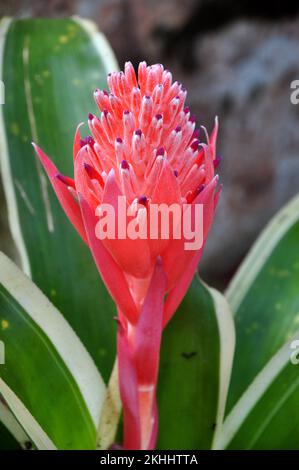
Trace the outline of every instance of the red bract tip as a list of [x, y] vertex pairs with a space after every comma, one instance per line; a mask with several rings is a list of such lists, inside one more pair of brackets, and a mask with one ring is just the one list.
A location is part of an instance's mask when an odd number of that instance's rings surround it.
[[88, 175], [91, 179], [97, 179], [102, 185], [103, 181], [103, 180], [100, 174], [96, 171], [94, 167], [87, 163], [84, 163], [84, 168]]
[[64, 184], [69, 187], [71, 187], [75, 189], [75, 183], [73, 179], [60, 173], [57, 173], [56, 176], [56, 178], [62, 182]]

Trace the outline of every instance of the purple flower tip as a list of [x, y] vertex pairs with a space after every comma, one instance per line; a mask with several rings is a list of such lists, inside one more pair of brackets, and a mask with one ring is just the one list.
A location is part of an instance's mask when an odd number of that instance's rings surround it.
[[215, 170], [217, 167], [218, 167], [222, 160], [222, 157], [220, 156], [216, 156], [215, 160], [213, 162]]
[[193, 141], [191, 145], [192, 150], [194, 151], [198, 150], [199, 144], [199, 139], [198, 141], [197, 139]]
[[147, 197], [143, 195], [144, 196], [140, 196], [138, 199], [138, 203], [143, 205], [146, 206], [147, 202]]
[[181, 126], [177, 126], [175, 129], [175, 133], [176, 131], [177, 133], [181, 131], [182, 130]]
[[91, 145], [89, 146], [93, 147], [95, 142], [92, 136], [86, 136], [85, 138], [80, 140], [80, 146], [82, 147], [86, 145]]
[[135, 129], [135, 135], [136, 135], [140, 137], [142, 136], [142, 132], [141, 129], [137, 129], [136, 131]]
[[179, 171], [175, 170], [173, 172], [176, 178], [177, 176], [178, 178], [178, 172]]
[[94, 118], [94, 115], [91, 113], [88, 114], [88, 119], [91, 120]]
[[164, 147], [162, 147], [158, 149], [157, 152], [157, 156], [164, 156], [165, 152], [165, 151]]
[[155, 118], [158, 120], [162, 119], [163, 115], [162, 117], [162, 114], [159, 113], [155, 115]]
[[121, 168], [125, 170], [125, 169], [129, 169], [129, 165], [127, 161], [125, 160], [124, 159], [121, 163]]
[[123, 142], [122, 138], [118, 137], [116, 138], [116, 142], [121, 144]]
[[200, 134], [200, 133], [199, 129], [195, 129], [192, 136], [193, 139], [198, 139]]
[[201, 184], [197, 189], [198, 195], [200, 193], [205, 189], [205, 185], [203, 184]]

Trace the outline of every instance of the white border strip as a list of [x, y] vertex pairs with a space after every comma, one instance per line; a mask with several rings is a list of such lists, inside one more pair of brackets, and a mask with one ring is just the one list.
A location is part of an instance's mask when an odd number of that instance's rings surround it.
[[20, 445], [21, 447], [25, 448], [25, 443], [31, 440], [26, 434], [21, 426], [18, 422], [9, 408], [0, 401], [0, 421], [9, 432]]
[[214, 442], [216, 442], [218, 436], [221, 432], [224, 416], [226, 402], [230, 380], [232, 368], [235, 346], [235, 328], [232, 314], [228, 303], [222, 294], [216, 290], [207, 286], [206, 286], [210, 292], [214, 301], [215, 311], [218, 325], [220, 342], [220, 359], [219, 382], [219, 387], [218, 406], [216, 418], [216, 427], [212, 444], [212, 450], [214, 447]]
[[[9, 227], [15, 244], [20, 256], [23, 271], [30, 277], [31, 272], [30, 265], [23, 237], [20, 226], [19, 216], [16, 197], [14, 188], [9, 159], [5, 125], [4, 120], [3, 107], [5, 104], [0, 106], [0, 166], [3, 184], [8, 211]], [[3, 66], [5, 43], [7, 33], [12, 22], [12, 18], [3, 18], [0, 23], [0, 79], [3, 80]]]
[[37, 448], [41, 450], [57, 450], [54, 444], [40, 426], [28, 410], [10, 388], [6, 385], [4, 381], [0, 378], [0, 391], [8, 405], [17, 419], [22, 422], [25, 431], [30, 437], [33, 441]]
[[299, 218], [299, 196], [297, 195], [285, 206], [277, 214], [268, 224], [251, 249], [233, 279], [226, 291], [226, 296], [233, 311], [236, 312], [242, 301], [246, 293], [263, 266], [265, 262], [275, 247], [289, 229]]
[[245, 420], [257, 403], [278, 375], [287, 364], [290, 359], [290, 343], [295, 340], [299, 340], [299, 332], [297, 332], [272, 358], [262, 370], [258, 374], [246, 390], [228, 415], [223, 425], [221, 432], [217, 437], [214, 447], [215, 450], [225, 449], [234, 437]]
[[117, 360], [116, 358], [114, 365], [109, 381], [107, 388], [107, 394], [106, 399], [104, 403], [100, 420], [97, 438], [97, 450], [103, 450], [108, 449], [115, 441], [116, 436], [122, 407], [119, 389], [118, 374], [118, 369]]
[[27, 313], [49, 338], [77, 383], [96, 427], [97, 429], [102, 408], [106, 395], [106, 387], [93, 361], [80, 340], [65, 319], [60, 313], [50, 302], [32, 281], [19, 270], [10, 259], [0, 252], [0, 282], [10, 294], [24, 309]]

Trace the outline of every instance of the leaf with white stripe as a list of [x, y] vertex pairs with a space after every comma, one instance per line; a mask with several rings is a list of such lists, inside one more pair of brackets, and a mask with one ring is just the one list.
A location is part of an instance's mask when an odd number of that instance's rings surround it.
[[[299, 332], [297, 332], [272, 358], [252, 382], [240, 399], [232, 409], [226, 419], [222, 431], [215, 444], [215, 449], [262, 450], [290, 450], [299, 448], [299, 366], [291, 362], [290, 357], [292, 352], [298, 363]], [[295, 343], [297, 350], [293, 350], [293, 340]]]
[[223, 296], [214, 289], [206, 287], [196, 275], [189, 290], [177, 312], [163, 333], [158, 390], [159, 424], [158, 449], [209, 449], [221, 428], [231, 370], [235, 340], [233, 321], [229, 307]]
[[0, 377], [0, 392], [4, 398], [13, 414], [20, 423], [22, 423], [22, 427], [30, 437], [38, 450], [56, 450], [56, 447], [28, 410], [11, 389], [6, 385], [4, 381]]
[[235, 315], [236, 333], [236, 347], [231, 382], [228, 399], [228, 412], [267, 363], [298, 329], [299, 321], [299, 206], [299, 196], [297, 196], [280, 211], [268, 225], [255, 244], [234, 278], [227, 292], [227, 298]]
[[[0, 340], [5, 344], [5, 364], [0, 366], [0, 377], [22, 403], [57, 447], [61, 449], [94, 449], [96, 445], [96, 432], [105, 395], [105, 386], [91, 358], [78, 338], [64, 318], [35, 285], [4, 255], [0, 252]], [[0, 390], [6, 401], [10, 404], [8, 397]]]
[[[2, 177], [9, 214], [10, 228], [20, 255], [22, 268], [66, 318], [78, 335], [95, 361], [105, 380], [109, 378], [115, 358], [116, 325], [113, 319], [115, 308], [101, 280], [88, 249], [79, 237], [63, 212], [38, 160], [31, 145], [32, 140], [39, 144], [52, 159], [62, 173], [73, 176], [72, 146], [76, 127], [80, 122], [87, 121], [88, 112], [96, 112], [93, 96], [94, 88], [106, 88], [106, 74], [118, 68], [113, 53], [104, 37], [96, 29], [92, 23], [78, 18], [68, 19], [44, 19], [2, 20], [0, 30], [0, 78], [5, 84], [5, 105], [0, 107], [0, 160]], [[87, 126], [82, 128], [83, 135], [89, 133]]]

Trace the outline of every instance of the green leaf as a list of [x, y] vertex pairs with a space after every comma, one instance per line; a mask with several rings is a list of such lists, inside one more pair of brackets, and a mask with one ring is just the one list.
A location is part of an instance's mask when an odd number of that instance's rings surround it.
[[[27, 433], [28, 428], [14, 408], [14, 399], [19, 400], [57, 447], [61, 449], [94, 449], [96, 444], [96, 430], [105, 396], [105, 386], [93, 362], [79, 339], [59, 312], [30, 280], [4, 255], [0, 253], [0, 340], [5, 344], [5, 364], [0, 366], [1, 383], [0, 391], [14, 414]], [[12, 398], [7, 390], [7, 386], [11, 390]], [[29, 432], [30, 438], [35, 439]]]
[[89, 252], [65, 216], [31, 146], [32, 139], [38, 143], [53, 160], [63, 174], [73, 175], [72, 143], [76, 127], [79, 122], [86, 121], [88, 112], [96, 112], [92, 94], [96, 87], [105, 87], [107, 73], [118, 68], [112, 52], [102, 35], [95, 30], [93, 24], [79, 19], [37, 19], [15, 20], [4, 19], [1, 24], [0, 61], [2, 65], [0, 76], [5, 85], [5, 105], [1, 106], [0, 131], [0, 159], [2, 176], [9, 213], [10, 227], [20, 256], [23, 269], [62, 313], [78, 334], [99, 368], [105, 380], [109, 379], [115, 356], [115, 308], [102, 282]]
[[299, 331], [273, 357], [255, 378], [225, 420], [222, 430], [215, 444], [215, 449], [264, 450], [276, 450], [299, 449], [299, 416], [298, 407], [299, 385], [299, 369], [290, 360], [293, 341], [296, 341], [296, 355], [298, 360]]
[[299, 197], [297, 196], [277, 214], [264, 231], [245, 260], [228, 289], [227, 297], [235, 313], [236, 327], [236, 350], [228, 399], [227, 415], [222, 432], [218, 437], [215, 448], [246, 449], [288, 449], [299, 448], [299, 431], [298, 398], [299, 374], [298, 369], [290, 362], [292, 340], [298, 339], [299, 309], [299, 252], [298, 248], [299, 232]]
[[234, 347], [234, 327], [228, 304], [220, 293], [206, 286], [196, 277], [176, 314], [170, 322], [163, 335], [158, 390], [159, 424], [158, 449], [209, 449], [221, 428], [231, 369]]
[[227, 292], [227, 298], [235, 315], [236, 331], [236, 348], [232, 374], [232, 379], [228, 399], [228, 412], [256, 376], [271, 358], [298, 329], [299, 321], [299, 252], [298, 248], [299, 234], [299, 197], [297, 196], [284, 208], [273, 219], [261, 235], [246, 258], [232, 282]]

